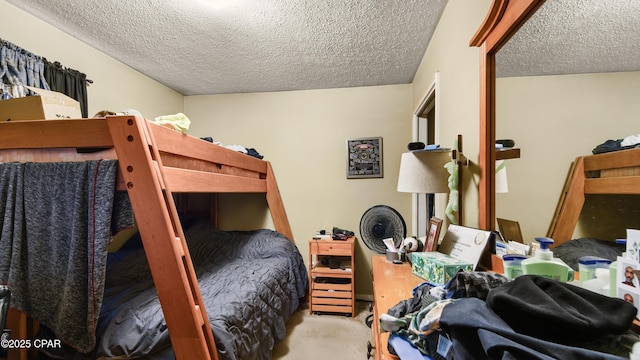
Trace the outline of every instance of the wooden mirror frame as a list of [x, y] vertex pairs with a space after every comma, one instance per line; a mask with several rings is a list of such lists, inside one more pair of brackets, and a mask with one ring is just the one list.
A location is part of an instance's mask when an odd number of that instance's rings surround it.
[[496, 98], [496, 69], [495, 56], [498, 51], [539, 8], [546, 0], [494, 0], [484, 21], [470, 42], [470, 46], [480, 47], [481, 51], [480, 68], [480, 89], [479, 166], [480, 170], [479, 187], [479, 228], [486, 230], [495, 230], [496, 214], [495, 174], [496, 152], [495, 148], [496, 136]]

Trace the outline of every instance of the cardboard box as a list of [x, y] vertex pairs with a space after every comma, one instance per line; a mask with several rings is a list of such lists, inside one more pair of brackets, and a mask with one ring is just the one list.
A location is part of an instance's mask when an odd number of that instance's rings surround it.
[[26, 87], [39, 95], [37, 96], [30, 96], [5, 100], [0, 100], [0, 121], [38, 120], [45, 119], [78, 119], [82, 118], [79, 102], [61, 93], [32, 87]]
[[416, 275], [430, 282], [437, 284], [445, 284], [461, 269], [470, 272], [474, 270], [474, 265], [467, 261], [459, 260], [440, 252], [411, 252], [412, 272]]

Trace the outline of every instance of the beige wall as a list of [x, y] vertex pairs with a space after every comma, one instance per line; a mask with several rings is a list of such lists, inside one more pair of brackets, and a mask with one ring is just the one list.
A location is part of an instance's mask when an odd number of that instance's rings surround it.
[[[519, 221], [526, 242], [532, 241], [535, 236], [546, 236], [571, 163], [578, 156], [589, 155], [596, 146], [610, 139], [619, 139], [640, 133], [638, 126], [638, 115], [640, 111], [640, 72], [630, 73], [617, 73], [507, 78], [497, 79], [497, 112], [496, 119], [497, 137], [514, 139], [517, 147], [521, 147], [521, 158], [507, 161], [509, 193], [497, 195], [497, 216]], [[635, 210], [630, 206], [632, 202], [637, 203], [637, 197], [622, 196], [616, 197], [591, 196], [588, 200], [574, 237], [587, 236], [610, 240], [626, 237], [625, 228], [640, 226], [637, 205]]]
[[[225, 145], [236, 144], [256, 149], [272, 163], [297, 245], [304, 257], [308, 260], [308, 242], [318, 229], [331, 230], [334, 226], [354, 231], [359, 240], [356, 247], [356, 293], [360, 296], [373, 294], [370, 272], [370, 260], [372, 253], [360, 239], [359, 222], [364, 212], [373, 205], [383, 204], [395, 208], [405, 219], [410, 230], [411, 196], [396, 191], [400, 155], [411, 140], [411, 85], [394, 85], [386, 86], [264, 93], [185, 97], [185, 112], [192, 121], [190, 133], [200, 137], [209, 136]], [[346, 140], [353, 138], [383, 136], [383, 178], [367, 179], [346, 179]], [[261, 216], [265, 211], [252, 205], [247, 211], [241, 205], [236, 213], [241, 215], [222, 219], [221, 226], [226, 229], [249, 229], [269, 225]], [[252, 195], [235, 195], [226, 197], [224, 208], [235, 207], [242, 202], [234, 200]]]
[[[463, 135], [463, 152], [471, 162], [470, 166], [463, 169], [462, 175], [463, 179], [462, 192], [464, 199], [462, 204], [463, 218], [462, 224], [471, 227], [478, 227], [478, 171], [477, 167], [479, 142], [479, 66], [480, 52], [478, 48], [468, 46], [469, 42], [482, 22], [489, 8], [490, 0], [475, 1], [449, 0], [420, 67], [412, 83], [412, 111], [418, 106], [432, 82], [437, 71], [440, 75], [440, 87], [436, 96], [439, 109], [439, 120], [436, 137], [443, 147], [454, 147], [458, 133]], [[436, 211], [437, 216], [445, 220], [444, 207], [440, 206]]]
[[88, 87], [88, 98], [89, 116], [106, 109], [116, 111], [135, 109], [139, 111], [147, 118], [152, 119], [159, 115], [172, 114], [183, 111], [183, 96], [93, 48], [13, 6], [0, 0], [0, 12], [3, 24], [0, 33], [1, 38], [33, 53], [44, 57], [51, 61], [59, 61], [63, 66], [74, 69], [86, 74], [88, 78], [95, 82]]

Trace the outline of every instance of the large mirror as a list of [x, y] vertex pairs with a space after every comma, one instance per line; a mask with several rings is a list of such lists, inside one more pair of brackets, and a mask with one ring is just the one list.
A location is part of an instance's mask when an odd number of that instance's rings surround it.
[[[550, 225], [572, 162], [576, 157], [591, 154], [595, 147], [610, 139], [618, 139], [640, 133], [640, 34], [640, 0], [547, 0], [496, 54], [496, 137], [513, 139], [521, 150], [520, 159], [504, 161], [508, 182], [508, 193], [501, 193], [503, 176], [496, 176], [496, 217], [519, 220], [525, 239], [532, 240], [536, 236], [545, 236]], [[589, 195], [586, 201], [576, 231], [576, 237], [586, 236], [609, 240], [625, 237], [625, 228], [630, 224], [629, 219], [639, 218], [633, 203], [639, 199], [628, 196], [601, 196]]]
[[[633, 0], [590, 0], [504, 1], [495, 0], [486, 22], [491, 30], [482, 37], [482, 28], [472, 42], [484, 50], [483, 106], [481, 118], [481, 169], [495, 169], [496, 154], [491, 147], [496, 139], [513, 139], [521, 150], [518, 160], [506, 160], [508, 193], [496, 193], [496, 174], [484, 170], [480, 191], [480, 227], [494, 230], [496, 216], [520, 221], [525, 241], [546, 235], [572, 161], [578, 156], [589, 155], [595, 147], [609, 139], [617, 139], [640, 132], [638, 118], [640, 89], [640, 31], [640, 2]], [[628, 196], [596, 197], [588, 199], [576, 232], [606, 239], [624, 237], [625, 217], [640, 218], [629, 204], [637, 201]]]

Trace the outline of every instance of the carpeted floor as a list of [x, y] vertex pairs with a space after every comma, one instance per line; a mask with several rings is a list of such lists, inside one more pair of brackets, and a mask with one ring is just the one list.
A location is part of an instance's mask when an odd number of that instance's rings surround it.
[[[309, 314], [308, 305], [304, 303], [293, 315], [287, 324], [287, 337], [275, 346], [272, 356], [272, 360], [326, 360], [330, 359], [349, 360], [366, 360], [368, 351], [367, 345], [372, 339], [372, 330], [367, 324], [367, 317], [372, 314], [370, 302], [362, 301], [356, 301], [356, 314], [354, 318], [343, 315], [321, 314]], [[371, 352], [371, 360], [375, 360], [375, 348]], [[38, 359], [42, 360], [51, 358], [41, 355]], [[6, 360], [4, 354], [0, 354], [0, 360]]]
[[[372, 338], [372, 332], [365, 322], [369, 314], [370, 302], [356, 301], [356, 318], [351, 318], [344, 315], [320, 314], [310, 314], [307, 306], [296, 311], [287, 324], [287, 337], [275, 346], [273, 353], [273, 360], [297, 360], [301, 359], [310, 360], [321, 359], [362, 360], [367, 359], [367, 344]], [[376, 354], [371, 354], [373, 359]]]

